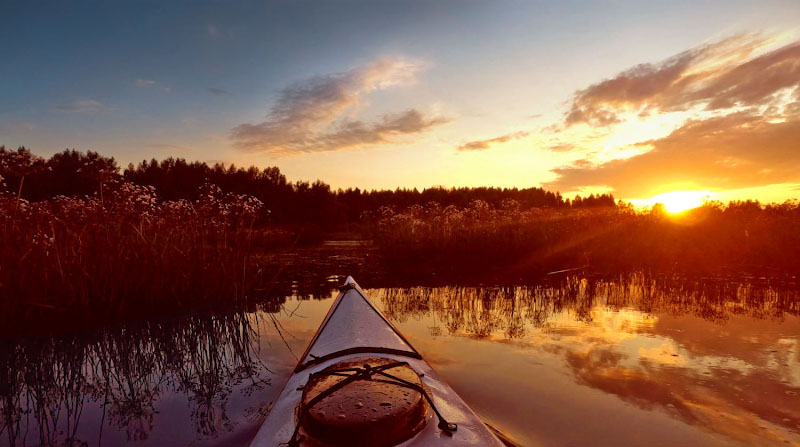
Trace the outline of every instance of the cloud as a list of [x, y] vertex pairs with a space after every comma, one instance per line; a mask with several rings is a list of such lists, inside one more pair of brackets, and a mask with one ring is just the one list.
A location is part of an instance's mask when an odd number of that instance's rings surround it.
[[217, 96], [232, 96], [232, 94], [224, 89], [212, 87], [210, 87], [206, 90], [213, 94]]
[[490, 139], [471, 141], [462, 145], [457, 148], [460, 151], [465, 151], [484, 150], [489, 149], [490, 146], [496, 143], [504, 143], [509, 141], [526, 137], [529, 132], [522, 131], [518, 131]]
[[157, 83], [156, 82], [155, 80], [147, 79], [141, 79], [141, 78], [135, 80], [135, 85], [138, 87], [148, 87], [153, 86]]
[[413, 108], [401, 113], [383, 116], [382, 120], [376, 123], [365, 123], [361, 121], [345, 121], [333, 131], [319, 136], [315, 139], [309, 151], [319, 151], [334, 150], [370, 144], [388, 143], [392, 141], [392, 136], [421, 133], [436, 125], [444, 123], [449, 120], [440, 117], [426, 118], [418, 111]]
[[564, 120], [567, 126], [583, 123], [595, 126], [607, 126], [620, 123], [625, 112], [637, 113], [643, 115], [660, 112], [686, 111], [696, 106], [710, 111], [739, 107], [761, 106], [772, 102], [780, 90], [800, 86], [800, 42], [794, 42], [764, 53], [764, 49], [774, 47], [775, 40], [756, 35], [739, 35], [714, 43], [702, 45], [676, 55], [658, 64], [640, 64], [613, 77], [576, 92]]
[[414, 82], [417, 73], [422, 67], [421, 63], [404, 59], [383, 58], [345, 72], [314, 77], [294, 84], [282, 90], [263, 121], [255, 124], [246, 123], [232, 128], [231, 137], [236, 146], [245, 150], [272, 153], [296, 153], [340, 150], [370, 144], [391, 142], [393, 136], [419, 133], [447, 120], [439, 117], [427, 118], [414, 108], [401, 113], [385, 115], [378, 122], [368, 123], [350, 118], [360, 107], [362, 97], [376, 91]]
[[[564, 191], [575, 190], [588, 185], [610, 185], [621, 198], [646, 197], [674, 189], [737, 189], [800, 181], [800, 85], [800, 41], [783, 42], [757, 35], [741, 35], [685, 51], [657, 64], [642, 64], [576, 92], [563, 121], [565, 127], [556, 131], [560, 141], [569, 141], [569, 135], [581, 134], [571, 127], [579, 124], [588, 125], [591, 131], [605, 133], [594, 143], [581, 143], [583, 161], [553, 169], [558, 178], [543, 186]], [[612, 160], [598, 158], [604, 146], [619, 148], [619, 143], [605, 144], [605, 136], [615, 136], [615, 132], [650, 126], [650, 120], [655, 123], [672, 121], [671, 132], [648, 140], [641, 136], [625, 144], [629, 150]], [[610, 130], [605, 127], [625, 123]], [[549, 148], [558, 151], [562, 146]]]
[[56, 109], [63, 112], [74, 113], [94, 113], [106, 110], [110, 110], [105, 104], [100, 101], [92, 99], [78, 99], [67, 103], [56, 106]]
[[640, 146], [651, 146], [652, 150], [630, 158], [616, 160], [597, 166], [584, 163], [552, 170], [560, 177], [544, 186], [564, 191], [573, 190], [582, 186], [604, 184], [614, 188], [619, 197], [644, 197], [661, 192], [666, 187], [702, 186], [707, 189], [735, 189], [786, 182], [797, 182], [800, 177], [800, 115], [788, 116], [784, 114], [778, 116], [764, 115], [756, 111], [743, 111], [705, 119], [690, 120], [664, 138], [642, 142]]
[[548, 149], [555, 152], [568, 152], [576, 149], [576, 146], [574, 144], [567, 142], [558, 142], [560, 143], [555, 143], [548, 146]]

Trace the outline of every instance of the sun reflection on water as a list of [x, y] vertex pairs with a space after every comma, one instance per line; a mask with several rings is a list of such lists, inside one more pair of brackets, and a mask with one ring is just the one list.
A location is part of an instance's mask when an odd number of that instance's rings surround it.
[[[653, 281], [643, 277], [617, 281], [568, 281], [557, 288], [480, 288], [396, 289], [374, 290], [388, 314], [469, 402], [497, 426], [514, 435], [524, 445], [642, 445], [645, 436], [647, 445], [783, 445], [800, 442], [800, 408], [798, 404], [800, 324], [797, 293], [747, 285], [730, 285], [710, 288]], [[581, 429], [567, 429], [572, 418], [581, 418]], [[631, 426], [635, 419], [649, 429], [645, 433]], [[608, 418], [608, 411], [628, 416]], [[429, 331], [434, 324], [442, 329], [436, 333]]]

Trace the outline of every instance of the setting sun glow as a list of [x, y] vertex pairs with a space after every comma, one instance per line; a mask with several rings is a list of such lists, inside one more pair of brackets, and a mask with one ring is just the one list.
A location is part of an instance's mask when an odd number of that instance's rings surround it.
[[711, 199], [712, 193], [706, 190], [698, 190], [694, 191], [674, 191], [660, 194], [647, 199], [631, 201], [636, 205], [641, 206], [652, 206], [659, 203], [663, 204], [666, 211], [674, 214], [678, 213], [701, 206], [705, 202]]

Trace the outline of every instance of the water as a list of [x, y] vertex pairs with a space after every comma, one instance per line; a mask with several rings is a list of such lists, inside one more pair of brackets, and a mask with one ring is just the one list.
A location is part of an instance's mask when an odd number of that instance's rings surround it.
[[[525, 287], [456, 287], [367, 289], [368, 294], [422, 354], [483, 419], [523, 446], [639, 445], [656, 446], [800, 445], [800, 297], [795, 286], [754, 279], [746, 280], [655, 278], [635, 274], [609, 279], [570, 275]], [[267, 408], [329, 308], [335, 293], [312, 297], [289, 296], [247, 311], [158, 321], [69, 336], [47, 337], [4, 343], [0, 349], [1, 445], [115, 446], [128, 445], [246, 446], [258, 428]]]

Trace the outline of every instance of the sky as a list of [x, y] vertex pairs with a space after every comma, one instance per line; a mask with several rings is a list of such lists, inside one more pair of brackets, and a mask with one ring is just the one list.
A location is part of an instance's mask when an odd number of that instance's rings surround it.
[[152, 158], [181, 157], [191, 160], [277, 167], [291, 180], [323, 180], [336, 188], [357, 187], [369, 189], [444, 186], [542, 187], [569, 195], [607, 192], [639, 204], [673, 192], [727, 201], [747, 198], [780, 202], [800, 195], [800, 3], [796, 0], [643, 2], [615, 0], [599, 1], [348, 0], [116, 2], [0, 1], [0, 146], [25, 146], [44, 156], [70, 148], [113, 156], [123, 165]]

